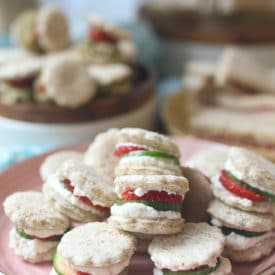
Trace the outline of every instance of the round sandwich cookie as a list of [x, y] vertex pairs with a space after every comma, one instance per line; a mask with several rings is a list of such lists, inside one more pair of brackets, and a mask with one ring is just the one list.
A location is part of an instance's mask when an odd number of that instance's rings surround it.
[[209, 216], [207, 213], [207, 209], [210, 202], [213, 198], [210, 181], [198, 170], [192, 168], [186, 167], [182, 167], [182, 173], [187, 179], [189, 183], [189, 191], [187, 192], [183, 202], [182, 214], [186, 222], [209, 222]]
[[204, 274], [211, 275], [227, 275], [231, 274], [231, 264], [229, 260], [221, 256], [224, 246], [224, 237], [222, 233], [218, 228], [211, 226], [206, 223], [186, 223], [183, 232], [175, 235], [167, 236], [161, 236], [155, 237], [149, 246], [148, 251], [155, 266], [153, 273], [155, 275], [200, 275]]
[[20, 256], [26, 261], [36, 263], [51, 260], [58, 243], [65, 232], [70, 229], [71, 224], [68, 218], [61, 214], [51, 207], [41, 192], [27, 191], [25, 192], [18, 192], [11, 195], [6, 198], [3, 204], [5, 213], [15, 225], [10, 232], [10, 247], [14, 249], [16, 255]]
[[258, 260], [271, 253], [271, 252], [275, 247], [275, 234], [274, 230], [275, 226], [275, 219], [273, 215], [253, 212], [246, 212], [229, 206], [217, 200], [213, 200], [209, 206], [208, 211], [212, 218], [211, 223], [221, 229], [226, 238], [224, 255], [236, 262], [245, 262]]
[[227, 160], [217, 175], [212, 179], [213, 185], [212, 185], [214, 196], [229, 205], [243, 210], [264, 213], [275, 213], [275, 165], [271, 162], [258, 155], [255, 153], [239, 147], [232, 147], [229, 151]]
[[146, 174], [151, 175], [170, 175], [181, 176], [181, 170], [179, 164], [180, 151], [176, 144], [172, 140], [165, 136], [157, 133], [137, 128], [125, 128], [120, 131], [119, 139], [114, 154], [121, 159], [120, 160], [115, 172], [117, 176], [124, 175]]
[[114, 172], [116, 165], [117, 167], [118, 159], [114, 154], [115, 146], [118, 141], [119, 133], [119, 129], [112, 128], [104, 132], [97, 135], [94, 140], [90, 145], [84, 156], [84, 163], [89, 166], [100, 169], [104, 170], [110, 176], [114, 177]]
[[46, 181], [50, 175], [55, 174], [55, 173], [62, 164], [64, 161], [72, 159], [81, 162], [83, 161], [83, 154], [79, 152], [75, 151], [71, 151], [67, 150], [69, 151], [59, 151], [49, 155], [49, 156], [45, 158], [39, 169], [40, 175], [43, 181]]
[[228, 147], [224, 146], [220, 146], [218, 147], [210, 148], [206, 150], [201, 151], [195, 154], [189, 159], [188, 159], [184, 165], [188, 167], [194, 168], [200, 171], [206, 176], [210, 179], [214, 176], [218, 174], [222, 168], [227, 158], [228, 151]]
[[100, 220], [105, 219], [109, 214], [110, 207], [113, 205], [117, 197], [113, 189], [112, 183], [113, 179], [103, 172], [97, 170], [80, 163], [76, 160], [67, 160], [58, 168], [57, 172], [49, 177], [43, 187], [43, 192], [45, 193], [46, 197], [53, 205], [56, 209], [73, 220], [81, 222]]
[[14, 61], [5, 65], [0, 67], [0, 99], [2, 103], [9, 104], [28, 102], [32, 102], [32, 97], [31, 93], [33, 84], [37, 75], [40, 73], [43, 63], [42, 58], [31, 57], [20, 60], [20, 62]]
[[11, 30], [13, 38], [18, 45], [32, 52], [41, 53], [57, 51], [61, 50], [65, 48], [69, 45], [69, 28], [67, 20], [64, 14], [58, 9], [52, 6], [45, 6], [38, 10], [29, 10], [24, 12], [18, 16], [12, 25], [12, 29]]
[[74, 57], [62, 56], [56, 56], [56, 58], [52, 58], [48, 60], [43, 69], [39, 78], [36, 82], [35, 89], [35, 99], [40, 102], [53, 102], [58, 105], [63, 107], [76, 108], [86, 104], [96, 95], [96, 86], [94, 80], [89, 75], [86, 67], [80, 59]]
[[181, 215], [182, 202], [185, 194], [188, 190], [188, 182], [186, 178], [172, 175], [128, 175], [124, 176], [116, 177], [115, 182], [115, 190], [119, 198], [111, 208], [111, 215], [109, 221], [126, 231], [153, 235], [164, 234], [172, 234], [180, 232], [182, 229], [184, 222]]
[[57, 248], [57, 251], [53, 260], [53, 268], [50, 274], [53, 275], [76, 275], [80, 274], [91, 275], [127, 275], [127, 269], [131, 257], [135, 251], [136, 241], [134, 237], [106, 223], [101, 223], [96, 222], [92, 223], [88, 223], [75, 228], [66, 234], [65, 234]]

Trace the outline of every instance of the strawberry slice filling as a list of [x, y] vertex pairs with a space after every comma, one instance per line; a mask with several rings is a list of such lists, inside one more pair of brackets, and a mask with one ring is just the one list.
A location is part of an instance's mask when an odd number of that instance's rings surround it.
[[222, 170], [219, 179], [220, 183], [224, 186], [223, 187], [231, 193], [239, 197], [248, 199], [252, 201], [264, 201], [265, 199], [265, 197], [253, 191], [248, 189], [244, 186], [240, 185], [240, 182], [238, 182], [231, 177], [229, 175], [226, 170]]
[[89, 35], [90, 39], [97, 42], [110, 43], [114, 43], [117, 41], [113, 37], [102, 30], [97, 28], [93, 28], [90, 32]]
[[[100, 211], [109, 211], [109, 209], [108, 207], [104, 207], [100, 205], [96, 205], [92, 203], [92, 202], [88, 197], [84, 196], [73, 195], [76, 197], [82, 202], [87, 205], [96, 209]], [[74, 187], [69, 179], [65, 179], [63, 182], [66, 188], [72, 193], [74, 192]]]
[[141, 196], [137, 196], [135, 193], [135, 190], [131, 189], [128, 189], [122, 193], [122, 199], [126, 201], [132, 201], [130, 200], [137, 201], [144, 201], [159, 202], [170, 203], [181, 204], [183, 199], [182, 200], [182, 196], [175, 194], [169, 194], [165, 191], [150, 191], [145, 194]]
[[131, 144], [129, 145], [124, 144], [117, 146], [115, 151], [114, 154], [115, 156], [120, 157], [125, 154], [135, 151], [141, 151], [146, 150], [146, 147], [139, 145]]
[[27, 77], [29, 78], [20, 79], [16, 79], [6, 80], [6, 83], [11, 86], [17, 88], [28, 88], [32, 86], [34, 79], [33, 77]]

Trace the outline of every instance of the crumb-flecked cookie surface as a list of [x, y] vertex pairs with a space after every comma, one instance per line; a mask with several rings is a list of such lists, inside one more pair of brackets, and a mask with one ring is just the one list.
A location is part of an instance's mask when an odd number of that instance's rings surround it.
[[149, 246], [148, 250], [152, 260], [155, 263], [156, 267], [161, 269], [178, 270], [182, 271], [196, 268], [203, 265], [215, 266], [218, 258], [221, 254], [224, 247], [225, 239], [221, 231], [217, 228], [204, 223], [192, 224], [194, 223], [186, 223], [182, 233], [171, 236], [164, 236], [155, 237]]

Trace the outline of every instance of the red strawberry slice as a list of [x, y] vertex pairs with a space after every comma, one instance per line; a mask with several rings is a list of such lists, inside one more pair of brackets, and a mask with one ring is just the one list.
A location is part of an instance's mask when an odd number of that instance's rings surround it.
[[237, 182], [228, 176], [225, 170], [222, 170], [220, 175], [219, 180], [226, 190], [227, 190], [235, 195], [239, 197], [248, 199], [252, 201], [264, 201], [265, 199], [265, 197], [252, 191], [247, 189], [243, 186], [242, 186]]
[[77, 275], [93, 275], [90, 273], [84, 272], [78, 271], [77, 270]]
[[114, 153], [115, 155], [115, 156], [119, 157], [130, 152], [137, 151], [142, 151], [147, 149], [143, 146], [139, 145], [119, 145], [116, 149]]
[[[107, 207], [105, 207], [98, 205], [93, 204], [91, 200], [87, 197], [85, 196], [81, 196], [75, 195], [75, 197], [76, 197], [81, 201], [87, 205], [94, 208], [99, 210], [102, 211], [109, 211], [109, 208]], [[71, 183], [69, 179], [65, 179], [64, 182], [64, 183], [66, 186], [70, 191], [72, 194], [74, 191], [74, 187]]]
[[130, 189], [123, 192], [122, 197], [123, 200], [136, 200], [147, 201], [158, 202], [177, 203], [181, 203], [182, 201], [182, 196], [174, 194], [169, 194], [165, 191], [150, 191], [145, 194], [142, 196], [138, 196], [135, 194], [133, 189]]
[[7, 80], [7, 83], [12, 86], [14, 87], [21, 88], [26, 88], [31, 87], [34, 80], [34, 78], [33, 77], [29, 77], [31, 78], [19, 79]]
[[115, 41], [115, 39], [111, 36], [109, 35], [105, 32], [99, 29], [93, 28], [90, 32], [90, 39], [94, 41], [108, 43], [114, 43]]

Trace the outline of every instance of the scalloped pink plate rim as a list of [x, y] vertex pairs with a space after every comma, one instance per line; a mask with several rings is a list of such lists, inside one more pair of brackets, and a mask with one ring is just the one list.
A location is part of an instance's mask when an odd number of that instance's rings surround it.
[[[1, 204], [0, 213], [0, 271], [7, 275], [28, 275], [32, 274], [39, 275], [44, 275], [49, 274], [51, 268], [51, 264], [47, 263], [36, 265], [30, 264], [23, 261], [13, 253], [13, 252], [8, 246], [8, 237], [9, 231], [12, 225], [4, 214], [3, 210], [2, 203], [6, 196], [16, 191], [20, 191], [33, 189], [40, 190], [42, 182], [39, 176], [39, 167], [41, 163], [48, 154], [44, 154], [30, 159], [16, 165], [0, 174], [0, 184], [1, 188], [0, 199]], [[261, 261], [253, 263], [233, 265], [234, 274], [239, 275], [265, 274], [268, 275], [275, 274], [275, 270], [271, 268], [275, 266], [275, 251], [273, 254]], [[179, 146], [181, 150], [182, 156], [181, 162], [183, 163], [194, 154], [202, 150], [204, 150], [214, 146], [222, 146], [218, 144], [187, 137], [188, 138], [178, 138], [174, 140]], [[144, 255], [135, 255], [132, 260], [129, 269], [129, 275], [151, 275], [152, 271], [153, 265], [148, 256]], [[75, 149], [83, 152], [88, 145], [71, 146], [70, 149]]]

